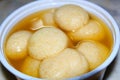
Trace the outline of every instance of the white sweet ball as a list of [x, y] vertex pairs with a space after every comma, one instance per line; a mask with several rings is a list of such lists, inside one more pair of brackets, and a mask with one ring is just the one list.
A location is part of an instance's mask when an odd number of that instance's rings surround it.
[[56, 26], [55, 20], [54, 19], [54, 15], [55, 9], [52, 9], [48, 11], [42, 15], [42, 18], [44, 25], [49, 26]]
[[77, 46], [77, 50], [79, 51], [85, 56], [89, 63], [91, 71], [92, 70], [94, 69], [104, 62], [107, 57], [108, 57], [109, 53], [109, 49], [104, 45], [96, 41], [82, 41], [84, 42], [80, 42]]
[[74, 41], [87, 40], [102, 40], [104, 38], [105, 34], [104, 27], [103, 29], [102, 25], [100, 25], [97, 21], [93, 20], [91, 20], [87, 23], [89, 24], [87, 24], [83, 27], [74, 32], [72, 32], [68, 33], [72, 40]]
[[68, 38], [64, 32], [57, 28], [53, 27], [45, 27], [43, 28], [42, 28], [34, 33], [31, 38], [30, 38], [28, 47], [29, 51], [29, 55], [32, 57], [40, 60], [46, 58], [50, 56], [52, 56], [58, 53], [68, 46]]
[[74, 5], [67, 5], [63, 6], [59, 8], [55, 11], [55, 19], [56, 23], [60, 26], [59, 27], [66, 31], [72, 31], [84, 26], [86, 23], [87, 25], [88, 19], [89, 21], [89, 16], [87, 12], [82, 8], [80, 6]]
[[26, 57], [28, 53], [27, 54], [27, 49], [28, 41], [32, 34], [32, 33], [28, 31], [22, 30], [23, 31], [19, 31], [12, 34], [8, 39], [6, 43], [6, 53], [7, 57], [11, 58], [9, 59], [17, 60], [22, 59]]
[[53, 57], [48, 58], [43, 60], [43, 62], [41, 62], [40, 69], [40, 75], [42, 78], [53, 79], [60, 79], [73, 77], [81, 75], [88, 72], [89, 70], [89, 66], [87, 62], [87, 61], [84, 56], [77, 51], [77, 50], [69, 48], [67, 48], [65, 49], [57, 55]]
[[39, 77], [39, 71], [40, 61], [32, 58], [28, 56], [23, 62], [20, 68], [20, 71], [28, 75], [35, 77]]

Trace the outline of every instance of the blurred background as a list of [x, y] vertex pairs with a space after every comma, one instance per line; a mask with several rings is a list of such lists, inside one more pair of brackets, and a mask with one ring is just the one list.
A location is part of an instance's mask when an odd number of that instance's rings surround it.
[[[3, 21], [3, 20], [15, 10], [24, 5], [33, 1], [36, 1], [34, 0], [0, 0], [0, 25]], [[111, 14], [118, 24], [120, 27], [120, 0], [88, 0], [99, 5], [105, 9]], [[105, 80], [119, 80], [120, 78], [120, 54], [119, 52], [116, 58], [108, 68], [105, 74], [104, 79]], [[16, 80], [16, 78], [10, 73], [0, 64], [0, 80]]]

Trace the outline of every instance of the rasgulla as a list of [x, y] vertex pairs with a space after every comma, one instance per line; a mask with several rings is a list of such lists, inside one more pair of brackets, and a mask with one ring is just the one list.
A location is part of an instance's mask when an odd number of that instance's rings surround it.
[[40, 61], [32, 58], [28, 56], [24, 61], [21, 66], [20, 71], [28, 75], [35, 77], [39, 77], [39, 71]]
[[108, 56], [109, 50], [106, 46], [96, 41], [82, 41], [84, 42], [80, 42], [77, 46], [77, 50], [81, 52], [82, 54], [83, 52], [83, 54], [86, 58], [87, 59], [90, 66], [90, 70], [92, 70], [99, 66], [99, 65], [103, 63]]
[[6, 53], [7, 57], [11, 58], [9, 59], [17, 60], [25, 58], [27, 55], [27, 49], [28, 41], [32, 34], [32, 33], [28, 31], [22, 30], [23, 31], [19, 31], [14, 33], [9, 37], [7, 42], [6, 45]]
[[72, 5], [68, 4], [70, 5], [67, 5], [60, 7], [55, 11], [55, 15], [54, 18], [56, 22], [59, 26], [61, 28], [66, 31], [73, 31], [84, 26], [86, 23], [87, 25], [88, 19], [89, 21], [89, 16], [87, 12], [82, 8], [80, 6], [74, 5], [70, 4]]
[[56, 26], [56, 24], [54, 20], [54, 15], [55, 9], [52, 9], [42, 15], [42, 18], [44, 25], [49, 26]]
[[39, 71], [41, 78], [56, 79], [68, 78], [78, 76], [83, 74], [89, 71], [89, 66], [87, 61], [84, 56], [77, 51], [77, 50], [70, 48], [66, 48], [57, 55], [53, 57], [49, 57], [49, 58], [43, 60], [43, 62], [41, 62], [40, 68], [39, 70], [41, 71]]
[[59, 29], [54, 27], [45, 27], [43, 28], [42, 28], [35, 32], [31, 37], [29, 41], [28, 50], [29, 48], [29, 55], [34, 58], [37, 59], [41, 60], [48, 57], [58, 53], [68, 46], [68, 40], [69, 40], [65, 33]]
[[43, 27], [45, 27], [44, 23], [43, 25], [43, 20], [38, 18], [33, 18], [35, 19], [31, 20], [31, 25], [30, 30], [37, 30]]
[[94, 20], [91, 20], [87, 23], [89, 24], [87, 24], [83, 27], [74, 32], [71, 32], [67, 34], [71, 37], [71, 39], [74, 41], [87, 40], [102, 40], [104, 37], [105, 36], [104, 29], [98, 22]]

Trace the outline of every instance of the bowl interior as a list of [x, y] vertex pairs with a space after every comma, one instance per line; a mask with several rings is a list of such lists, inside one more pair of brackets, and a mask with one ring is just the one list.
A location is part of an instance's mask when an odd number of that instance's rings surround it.
[[119, 30], [117, 25], [113, 18], [110, 15], [110, 14], [105, 11], [105, 10], [98, 6], [92, 3], [87, 1], [71, 0], [62, 1], [60, 0], [52, 0], [46, 1], [48, 0], [44, 0], [42, 1], [35, 1], [24, 6], [20, 8], [15, 11], [10, 15], [8, 16], [1, 26], [0, 37], [1, 37], [0, 44], [1, 42], [0, 47], [0, 59], [3, 65], [11, 72], [15, 75], [23, 79], [27, 79], [34, 80], [32, 79], [36, 80], [35, 79], [37, 80], [37, 78], [34, 78], [24, 74], [20, 72], [15, 69], [9, 64], [5, 58], [4, 51], [3, 52], [4, 42], [6, 38], [6, 37], [11, 29], [12, 29], [14, 25], [25, 17], [31, 14], [39, 11], [42, 10], [50, 8], [58, 7], [66, 4], [73, 4], [78, 5], [85, 9], [86, 10], [90, 13], [95, 15], [99, 18], [103, 20], [109, 27], [113, 35], [114, 43], [112, 52], [109, 58], [102, 64], [97, 68], [94, 70], [82, 76], [79, 76], [80, 79], [84, 79], [100, 71], [108, 66], [112, 61], [115, 57], [117, 53], [119, 46]]

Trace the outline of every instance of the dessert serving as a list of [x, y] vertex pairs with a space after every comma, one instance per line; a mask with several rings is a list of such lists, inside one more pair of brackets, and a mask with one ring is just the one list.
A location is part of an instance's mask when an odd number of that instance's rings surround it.
[[13, 67], [23, 73], [37, 78], [52, 79], [63, 79], [70, 78], [83, 75], [95, 69], [105, 61], [109, 56], [113, 47], [113, 36], [110, 29], [108, 27], [101, 19], [94, 15], [90, 13], [79, 5], [69, 4], [67, 4], [56, 8], [52, 8], [39, 11], [28, 16], [23, 19], [16, 24], [14, 26], [7, 36], [5, 44], [4, 49], [5, 54], [8, 61]]

